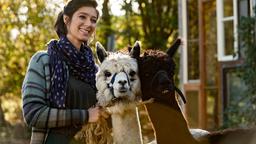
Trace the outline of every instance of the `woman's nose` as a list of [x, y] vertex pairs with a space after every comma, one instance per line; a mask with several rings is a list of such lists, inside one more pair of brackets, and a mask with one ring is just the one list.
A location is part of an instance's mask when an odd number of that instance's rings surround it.
[[86, 19], [84, 22], [84, 25], [89, 26], [93, 25], [92, 24], [91, 20], [90, 19]]

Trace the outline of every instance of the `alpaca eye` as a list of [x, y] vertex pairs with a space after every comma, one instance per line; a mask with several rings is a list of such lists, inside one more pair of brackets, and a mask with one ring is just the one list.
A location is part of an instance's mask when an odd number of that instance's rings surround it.
[[130, 81], [132, 82], [136, 80], [135, 78], [131, 78]]
[[132, 72], [131, 70], [129, 74], [131, 77], [135, 76], [136, 72], [132, 70]]
[[106, 77], [110, 77], [112, 74], [108, 71], [104, 71], [104, 76]]

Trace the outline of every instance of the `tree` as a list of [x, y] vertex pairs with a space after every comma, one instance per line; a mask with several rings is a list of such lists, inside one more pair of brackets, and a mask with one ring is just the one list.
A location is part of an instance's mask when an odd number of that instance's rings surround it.
[[254, 7], [254, 16], [250, 17], [244, 17], [241, 19], [241, 23], [239, 29], [239, 36], [243, 44], [242, 48], [244, 49], [244, 65], [243, 69], [242, 78], [243, 79], [245, 83], [247, 88], [245, 93], [242, 97], [243, 100], [245, 104], [242, 108], [240, 115], [244, 117], [244, 122], [248, 125], [255, 125], [256, 123], [255, 121], [256, 117], [255, 113], [256, 111], [256, 42], [256, 10]]
[[109, 5], [109, 0], [104, 0], [103, 5], [102, 11], [102, 15], [100, 21], [98, 25], [97, 36], [97, 40], [101, 42], [104, 46], [104, 47], [108, 48], [107, 43], [108, 45], [108, 40], [111, 35], [113, 35], [114, 31], [112, 28], [112, 15], [110, 14]]
[[134, 7], [135, 1], [125, 0], [123, 5], [122, 8], [125, 12], [125, 16], [124, 14], [122, 22], [123, 21], [124, 23], [123, 27], [123, 31], [121, 31], [120, 36], [121, 34], [123, 38], [124, 36], [124, 40], [127, 44], [132, 45], [133, 45], [136, 40], [144, 40], [143, 33], [142, 29], [141, 31], [142, 26], [141, 15], [140, 15], [133, 10], [132, 7]]
[[254, 16], [244, 17], [241, 18], [239, 28], [238, 26], [239, 32], [239, 36], [241, 44], [241, 48], [240, 53], [243, 55], [244, 63], [240, 70], [237, 71], [238, 75], [240, 76], [246, 87], [241, 97], [231, 99], [230, 105], [228, 106], [227, 113], [227, 121], [228, 121], [225, 126], [229, 127], [232, 126], [243, 126], [241, 127], [255, 126], [256, 122], [255, 120], [256, 118], [256, 114], [255, 116], [256, 110], [256, 42], [256, 9], [254, 9]]
[[[57, 12], [57, 4], [54, 9], [46, 8], [48, 7], [47, 3], [43, 0], [24, 0], [6, 1], [8, 0], [0, 2], [1, 11], [0, 16], [1, 19], [0, 24], [1, 29], [0, 30], [0, 69], [1, 73], [0, 78], [0, 97], [4, 102], [4, 98], [10, 98], [13, 96], [21, 97], [21, 87], [24, 76], [26, 71], [26, 67], [30, 58], [35, 51], [45, 49], [45, 44], [51, 39], [56, 37], [53, 28], [55, 12]], [[0, 114], [4, 114], [1, 111], [8, 111], [8, 109], [3, 110], [0, 103]], [[17, 102], [18, 104], [21, 102]], [[4, 121], [4, 119], [1, 120]]]
[[178, 0], [160, 0], [162, 1], [156, 0], [136, 0], [137, 3], [138, 1], [140, 13], [142, 20], [142, 26], [144, 34], [145, 41], [144, 44], [146, 44], [148, 48], [165, 50], [170, 42], [167, 41], [172, 37], [176, 37], [178, 33], [177, 34], [178, 24]]
[[[137, 40], [142, 41], [143, 49], [155, 49], [166, 50], [171, 44], [178, 35], [177, 31], [178, 27], [178, 0], [169, 1], [171, 0], [163, 0], [159, 1], [155, 0], [124, 0], [122, 5], [122, 9], [126, 12], [124, 16], [113, 17], [113, 24], [114, 22], [113, 28], [116, 35], [117, 47], [123, 47], [127, 46], [127, 44], [131, 45]], [[135, 10], [137, 6], [138, 10]]]

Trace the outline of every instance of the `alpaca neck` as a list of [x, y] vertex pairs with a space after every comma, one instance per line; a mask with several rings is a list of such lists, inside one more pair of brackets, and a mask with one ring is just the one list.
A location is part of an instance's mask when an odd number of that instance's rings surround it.
[[160, 104], [157, 102], [152, 102], [154, 103], [147, 104], [146, 107], [150, 118], [153, 124], [155, 131], [157, 142], [157, 143], [162, 144], [168, 143], [173, 144], [197, 144], [197, 141], [193, 138], [188, 129], [187, 124], [180, 110], [175, 109], [171, 108], [166, 105]]
[[112, 113], [111, 117], [112, 119], [113, 131], [113, 135], [114, 143], [117, 144], [141, 144], [142, 142], [142, 138], [140, 128], [140, 126], [137, 113], [138, 111], [135, 105], [132, 107], [127, 108], [129, 109], [123, 109], [123, 107], [118, 110], [122, 109], [125, 110], [121, 112], [121, 111]]

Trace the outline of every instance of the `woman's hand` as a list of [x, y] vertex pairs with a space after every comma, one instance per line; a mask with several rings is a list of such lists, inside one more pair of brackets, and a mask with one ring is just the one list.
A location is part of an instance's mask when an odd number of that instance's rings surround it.
[[89, 117], [88, 122], [97, 122], [99, 120], [100, 116], [100, 107], [96, 106], [97, 107], [92, 107], [88, 109]]
[[106, 119], [108, 118], [110, 114], [105, 110], [103, 109], [101, 109], [101, 116]]
[[92, 107], [88, 109], [89, 115], [88, 123], [89, 122], [97, 122], [100, 118], [101, 117], [105, 118], [105, 119], [109, 117], [109, 115], [105, 110], [98, 106], [94, 107]]

